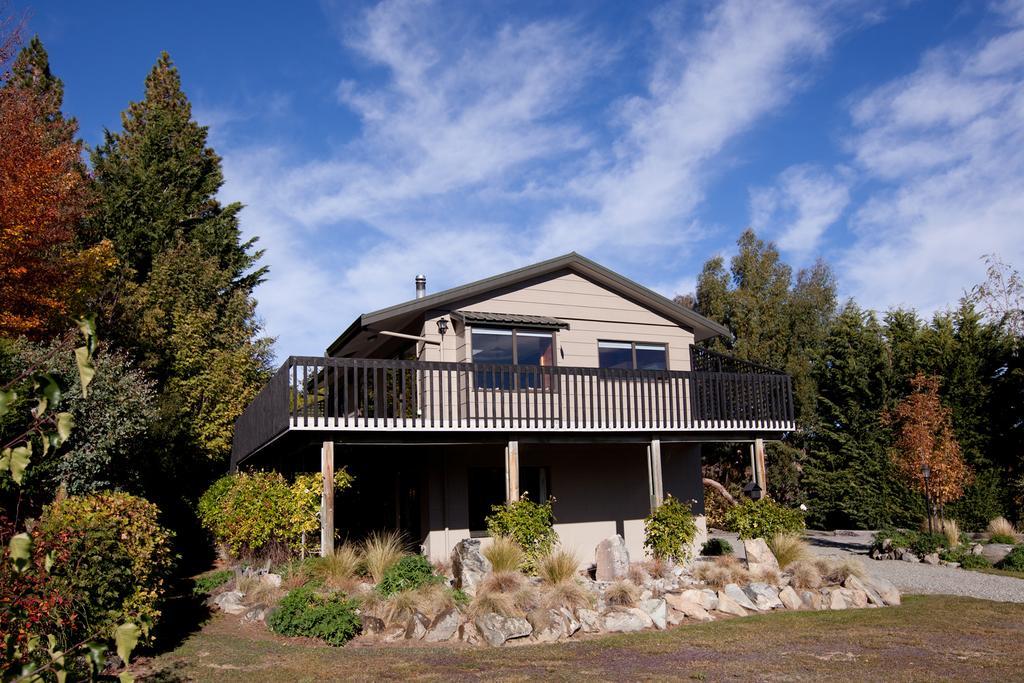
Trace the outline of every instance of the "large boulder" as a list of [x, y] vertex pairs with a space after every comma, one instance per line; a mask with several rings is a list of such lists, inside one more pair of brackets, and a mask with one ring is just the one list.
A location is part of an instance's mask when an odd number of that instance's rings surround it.
[[510, 640], [529, 636], [533, 631], [533, 627], [526, 619], [519, 617], [508, 617], [493, 613], [489, 613], [477, 618], [474, 623], [481, 637], [491, 646], [499, 646]]
[[430, 619], [425, 615], [417, 611], [410, 616], [406, 626], [405, 637], [407, 639], [419, 640], [423, 638], [430, 627], [431, 623]]
[[901, 604], [901, 596], [899, 590], [889, 581], [883, 578], [874, 576], [869, 576], [862, 580], [864, 586], [873, 590], [882, 600], [886, 605], [897, 606]]
[[642, 630], [655, 624], [648, 614], [639, 608], [631, 608], [626, 610], [618, 610], [610, 612], [604, 616], [603, 623], [604, 630], [610, 632], [630, 632]]
[[753, 611], [757, 611], [757, 607], [740, 587], [734, 583], [729, 583], [719, 593], [719, 601], [724, 594], [745, 609]]
[[851, 575], [844, 581], [843, 586], [854, 591], [862, 592], [866, 595], [869, 602], [874, 605], [879, 606], [884, 606], [885, 602], [875, 590], [863, 582], [855, 576]]
[[803, 608], [803, 602], [800, 597], [791, 586], [785, 586], [779, 593], [779, 598], [787, 610], [799, 610]]
[[745, 587], [744, 591], [751, 600], [760, 611], [768, 611], [783, 606], [776, 589], [768, 584], [758, 582], [754, 582]]
[[822, 595], [819, 591], [805, 590], [801, 590], [800, 595], [801, 599], [805, 607], [812, 610], [821, 610], [826, 608], [822, 600]]
[[531, 638], [537, 642], [546, 643], [555, 642], [564, 637], [565, 633], [562, 622], [563, 618], [560, 612], [556, 610], [549, 610], [545, 613], [539, 614], [530, 618], [531, 623], [533, 630]]
[[[710, 621], [714, 619], [703, 606], [700, 601], [699, 591], [686, 591], [682, 594], [669, 594], [664, 597], [670, 607], [689, 618], [701, 621]], [[718, 601], [716, 598], [716, 608]]]
[[572, 611], [565, 607], [561, 607], [558, 611], [561, 617], [561, 621], [564, 634], [565, 637], [570, 637], [580, 630], [582, 622], [573, 615]]
[[475, 595], [477, 587], [492, 568], [490, 561], [482, 555], [480, 539], [462, 539], [452, 550], [451, 561], [455, 588], [460, 589], [469, 595]]
[[748, 539], [743, 541], [744, 549], [749, 570], [753, 573], [760, 571], [767, 570], [779, 571], [780, 568], [777, 560], [764, 539], [760, 538]]
[[583, 608], [576, 611], [582, 629], [586, 633], [595, 633], [600, 631], [602, 626], [600, 613], [594, 610]]
[[717, 611], [729, 615], [742, 617], [747, 615], [747, 611], [739, 604], [722, 591], [718, 595]]
[[668, 609], [666, 599], [660, 598], [652, 598], [641, 601], [639, 606], [651, 619], [657, 628], [663, 630], [667, 627], [667, 623]]
[[1008, 544], [990, 543], [984, 545], [982, 551], [981, 555], [987, 559], [993, 564], [1001, 562], [1010, 552], [1014, 546]]
[[600, 542], [596, 549], [596, 572], [595, 577], [597, 581], [613, 582], [628, 577], [630, 560], [628, 551], [623, 537], [617, 534]]
[[248, 607], [241, 602], [245, 594], [239, 591], [233, 590], [221, 593], [214, 598], [214, 603], [223, 611], [229, 614], [241, 614], [247, 611]]
[[424, 640], [428, 642], [442, 642], [450, 640], [457, 632], [461, 621], [461, 615], [457, 609], [450, 608], [443, 611], [434, 618], [426, 632]]

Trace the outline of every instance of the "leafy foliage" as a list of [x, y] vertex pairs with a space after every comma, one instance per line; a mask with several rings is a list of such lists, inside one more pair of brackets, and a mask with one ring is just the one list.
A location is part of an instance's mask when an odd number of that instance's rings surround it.
[[645, 533], [645, 547], [650, 550], [654, 557], [660, 559], [670, 559], [681, 562], [686, 559], [690, 552], [690, 546], [696, 536], [697, 528], [689, 505], [668, 494], [663, 503], [646, 518], [644, 523]]
[[901, 529], [884, 529], [875, 534], [872, 548], [881, 550], [884, 542], [887, 538], [895, 548], [907, 548], [920, 556], [935, 553], [940, 548], [948, 546], [946, 536], [940, 532], [932, 532]]
[[61, 537], [71, 550], [74, 563], [54, 566], [52, 572], [70, 585], [74, 594], [85, 600], [85, 612], [91, 624], [109, 623], [111, 627], [124, 621], [144, 621], [155, 625], [160, 615], [159, 605], [165, 591], [165, 583], [174, 565], [171, 549], [171, 534], [158, 523], [158, 509], [149, 501], [127, 494], [106, 492], [65, 498], [48, 507], [40, 521], [40, 535], [50, 542]]
[[[239, 472], [221, 477], [204, 493], [199, 502], [198, 511], [203, 524], [213, 535], [216, 541], [223, 544], [235, 555], [252, 557], [269, 550], [274, 546], [294, 549], [299, 547], [303, 532], [315, 531], [319, 526], [317, 514], [322, 487], [322, 477], [320, 473], [298, 476], [291, 485], [278, 472]], [[352, 477], [342, 467], [335, 474], [335, 491], [351, 487]]]
[[555, 520], [552, 507], [554, 499], [550, 498], [543, 504], [535, 503], [524, 496], [519, 500], [492, 506], [492, 514], [486, 517], [487, 531], [493, 537], [501, 536], [510, 538], [522, 548], [526, 556], [523, 565], [525, 571], [532, 572], [539, 558], [549, 553], [558, 538], [553, 526]]
[[1017, 545], [996, 566], [1001, 569], [1019, 572], [1024, 572], [1024, 545]]
[[443, 578], [434, 574], [432, 566], [425, 556], [418, 555], [406, 555], [384, 572], [383, 577], [376, 587], [377, 591], [385, 596], [408, 590], [414, 590], [426, 585], [443, 582]]
[[193, 593], [197, 595], [203, 595], [208, 594], [216, 589], [232, 580], [235, 575], [235, 571], [228, 569], [209, 572], [194, 579]]
[[739, 534], [741, 539], [770, 538], [778, 534], [802, 532], [805, 526], [803, 513], [799, 510], [785, 508], [769, 498], [764, 498], [757, 501], [746, 499], [736, 506], [729, 509], [725, 514], [726, 529]]
[[702, 547], [701, 554], [705, 556], [712, 556], [731, 555], [734, 551], [733, 547], [727, 540], [719, 538], [711, 538], [704, 543]]
[[341, 646], [360, 632], [361, 622], [356, 611], [358, 605], [356, 601], [335, 595], [323, 596], [315, 594], [313, 587], [307, 585], [291, 591], [281, 601], [278, 606], [267, 618], [267, 623], [272, 630], [285, 636], [301, 636], [317, 638], [333, 646]]

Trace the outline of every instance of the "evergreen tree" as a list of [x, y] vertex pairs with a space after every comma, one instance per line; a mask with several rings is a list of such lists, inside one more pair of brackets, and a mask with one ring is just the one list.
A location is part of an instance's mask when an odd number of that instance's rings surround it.
[[20, 51], [12, 66], [10, 76], [5, 87], [21, 89], [33, 93], [37, 102], [39, 120], [47, 129], [51, 145], [73, 142], [77, 133], [77, 121], [73, 118], [65, 118], [62, 110], [64, 90], [63, 81], [52, 73], [48, 54], [37, 34]]

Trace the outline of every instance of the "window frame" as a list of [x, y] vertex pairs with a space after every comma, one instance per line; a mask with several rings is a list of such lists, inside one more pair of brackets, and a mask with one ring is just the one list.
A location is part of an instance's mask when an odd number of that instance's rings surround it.
[[[469, 355], [471, 364], [476, 362], [473, 358], [473, 353], [475, 346], [473, 339], [475, 329], [511, 331], [513, 363], [508, 367], [519, 367], [518, 333], [528, 333], [533, 337], [546, 337], [550, 332], [551, 342], [551, 349], [552, 367], [558, 367], [557, 330], [553, 329], [522, 326], [524, 327], [485, 325], [468, 325], [469, 335]], [[515, 372], [510, 375], [512, 381], [510, 387], [497, 387], [481, 386], [479, 380], [476, 380], [478, 390], [487, 391], [497, 390], [502, 391], [512, 390], [519, 391], [550, 391], [558, 386], [558, 375], [551, 377], [545, 376], [541, 377], [540, 386], [525, 386], [526, 382], [521, 382], [520, 373]], [[529, 367], [544, 367], [536, 364]], [[494, 363], [484, 363], [490, 365]]]
[[601, 344], [605, 343], [612, 344], [629, 344], [631, 353], [632, 370], [641, 370], [637, 366], [637, 346], [656, 346], [660, 347], [664, 350], [665, 358], [665, 368], [661, 370], [644, 370], [651, 372], [666, 372], [671, 370], [669, 351], [669, 344], [665, 342], [657, 342], [630, 340], [613, 339], [597, 339], [598, 369], [615, 369], [613, 368], [605, 368], [600, 365], [601, 359]]

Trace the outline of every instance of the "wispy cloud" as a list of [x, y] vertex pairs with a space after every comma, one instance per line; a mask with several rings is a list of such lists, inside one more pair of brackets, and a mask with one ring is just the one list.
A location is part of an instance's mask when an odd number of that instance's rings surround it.
[[751, 226], [760, 233], [773, 236], [780, 248], [802, 258], [810, 255], [819, 248], [822, 237], [828, 228], [837, 222], [850, 200], [849, 182], [838, 175], [812, 165], [798, 165], [787, 169], [778, 177], [776, 186], [751, 189]]

